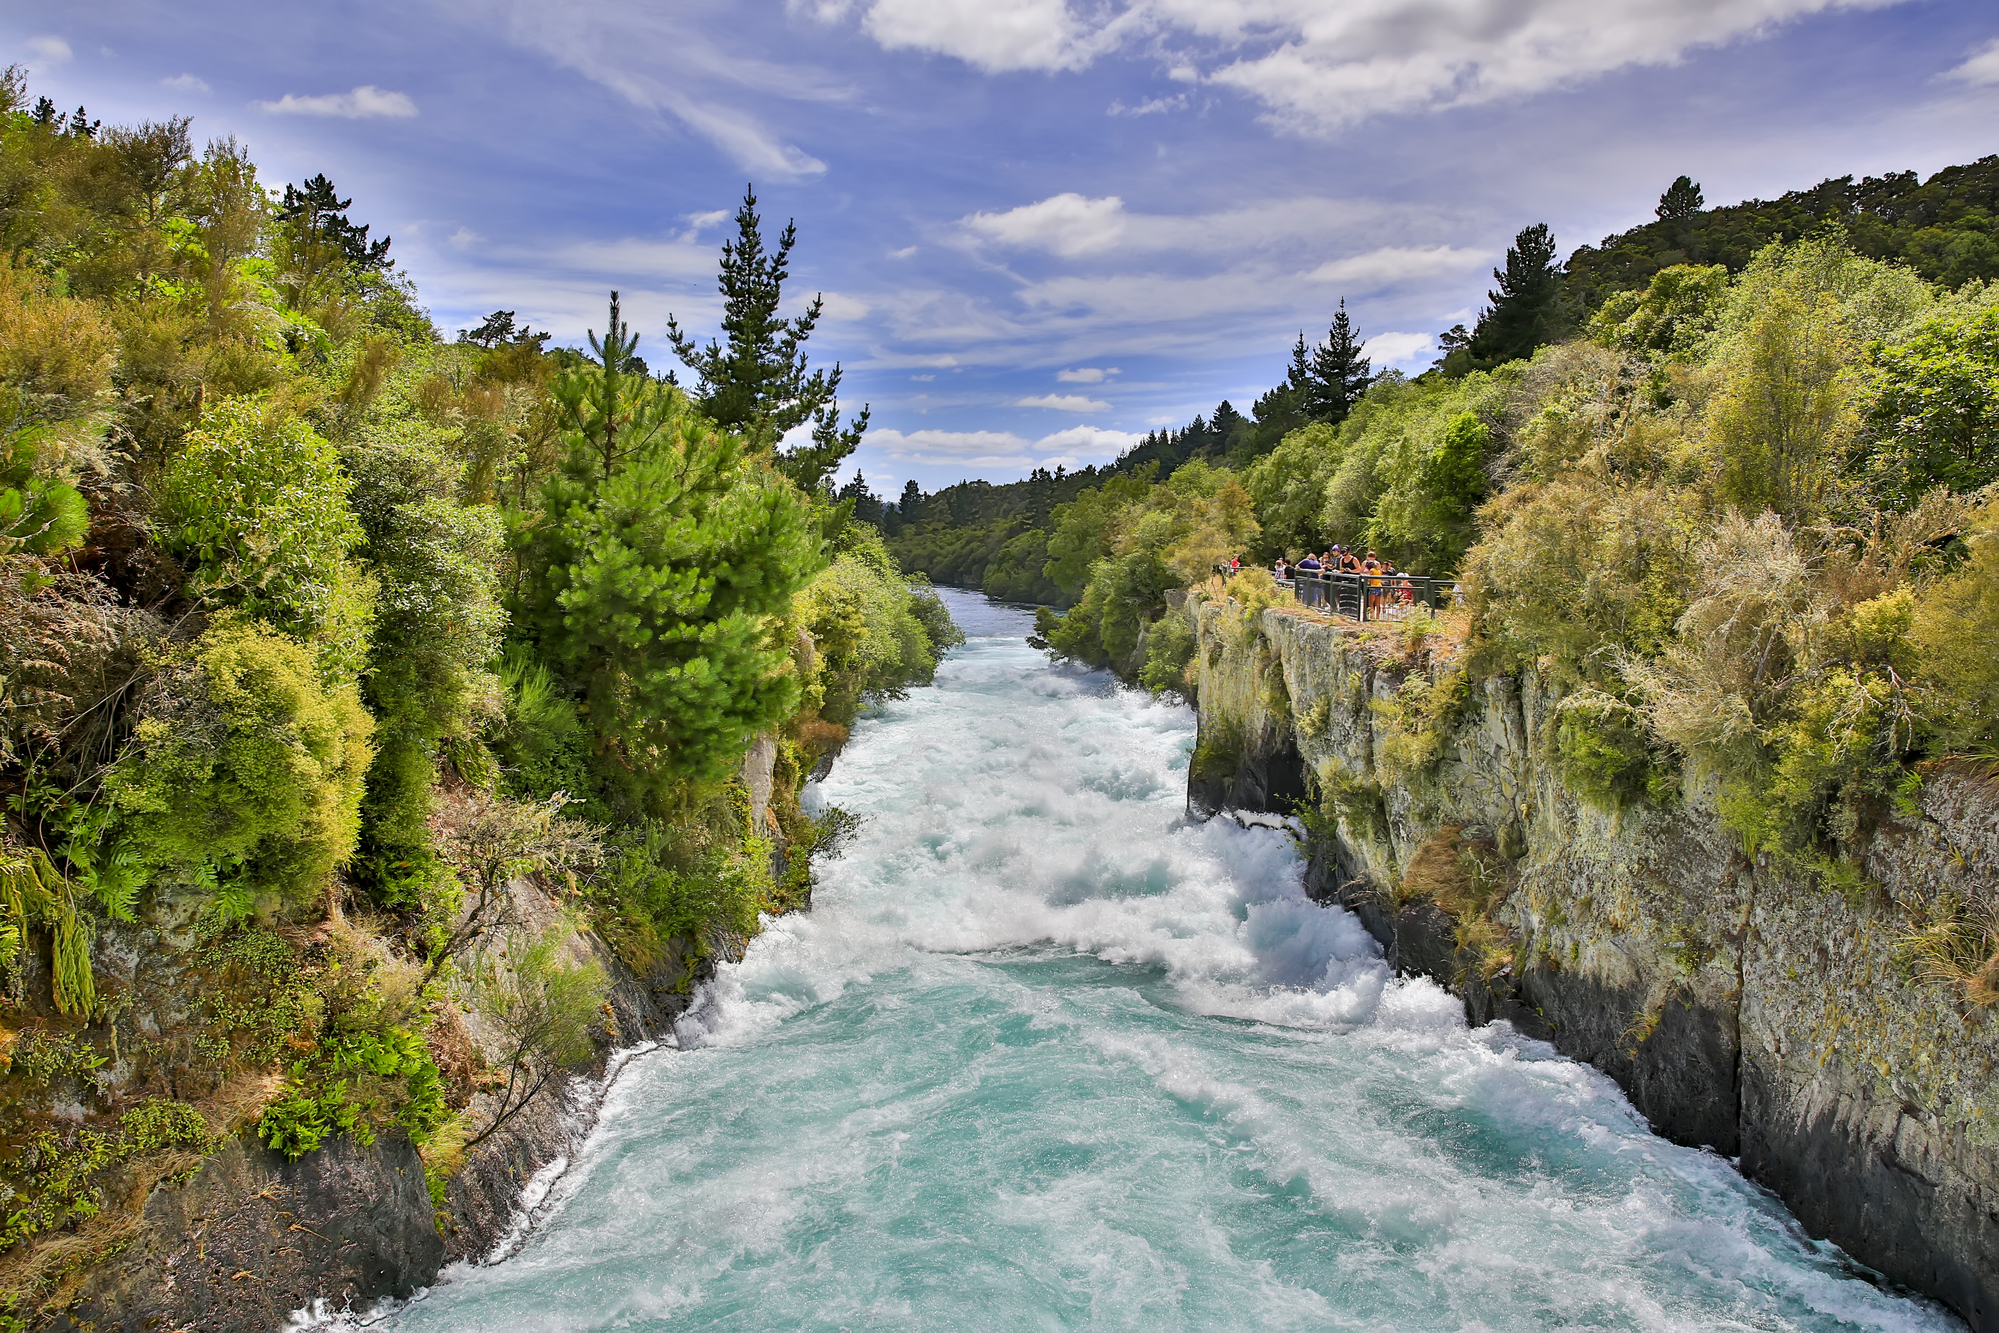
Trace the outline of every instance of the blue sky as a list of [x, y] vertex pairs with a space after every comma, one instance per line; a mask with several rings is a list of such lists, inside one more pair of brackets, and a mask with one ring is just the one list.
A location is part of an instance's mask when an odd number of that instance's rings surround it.
[[879, 492], [1108, 460], [1146, 430], [1254, 397], [1276, 380], [1296, 332], [1319, 337], [1343, 296], [1380, 365], [1422, 369], [1436, 333], [1474, 314], [1507, 241], [1523, 224], [1548, 221], [1565, 250], [1645, 220], [1664, 185], [1687, 171], [1715, 204], [1807, 186], [1829, 175], [1937, 168], [1999, 151], [1999, 11], [1986, 0], [859, 0], [606, 0], [587, 6], [495, 0], [298, 4], [298, 0], [40, 3], [0, 12], [0, 58], [29, 65], [33, 90], [115, 122], [191, 113], [198, 139], [234, 134], [249, 144], [270, 185], [326, 171], [393, 250], [447, 334], [503, 307], [571, 342], [601, 323], [605, 290], [620, 287], [633, 326], [656, 335], [670, 311], [698, 331], [712, 326], [716, 253], [745, 181], [755, 181], [769, 224], [798, 219], [794, 285], [827, 294], [814, 359], [844, 363], [848, 406], [872, 403], [875, 427], [857, 460]]

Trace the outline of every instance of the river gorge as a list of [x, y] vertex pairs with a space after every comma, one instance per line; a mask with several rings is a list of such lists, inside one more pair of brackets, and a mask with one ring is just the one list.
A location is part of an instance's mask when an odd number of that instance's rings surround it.
[[553, 1179], [529, 1230], [499, 1263], [457, 1266], [390, 1319], [398, 1333], [516, 1328], [1937, 1329], [1962, 1327], [1938, 1306], [1889, 1286], [1804, 1232], [1779, 1202], [1719, 1155], [1656, 1138], [1610, 1078], [1501, 1023], [1468, 1027], [1460, 1000], [1425, 978], [1396, 978], [1357, 916], [1306, 897], [1303, 864], [1285, 832], [1187, 815], [1185, 788], [1195, 713], [1032, 651], [1027, 612], [946, 592], [969, 638], [927, 687], [868, 718], [815, 795], [866, 820], [844, 857], [825, 866], [813, 912], [777, 920], [707, 986], [678, 1025], [677, 1046], [631, 1060], [611, 1087], [597, 1128]]

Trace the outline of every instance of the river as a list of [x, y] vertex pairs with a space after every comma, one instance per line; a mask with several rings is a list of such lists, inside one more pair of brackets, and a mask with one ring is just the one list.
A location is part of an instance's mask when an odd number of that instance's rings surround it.
[[1048, 661], [1026, 646], [1027, 613], [946, 592], [970, 639], [924, 688], [868, 717], [814, 797], [866, 817], [844, 856], [825, 865], [812, 913], [776, 921], [700, 997], [678, 1033], [683, 1048], [636, 1058], [613, 1084], [598, 1127], [555, 1186], [535, 1230], [504, 1263], [457, 1269], [391, 1321], [397, 1333], [523, 1330], [1960, 1329], [1934, 1306], [1879, 1289], [1717, 1157], [1655, 1139], [1608, 1079], [1500, 1026], [1469, 1031], [1457, 1002], [1429, 982], [1393, 980], [1356, 919], [1306, 900], [1294, 851], [1281, 833], [1185, 818], [1183, 792], [1193, 713]]

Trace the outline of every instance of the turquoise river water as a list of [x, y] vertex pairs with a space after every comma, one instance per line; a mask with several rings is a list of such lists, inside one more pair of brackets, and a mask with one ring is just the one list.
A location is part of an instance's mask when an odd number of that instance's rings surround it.
[[1306, 900], [1292, 846], [1281, 832], [1186, 819], [1183, 794], [1192, 712], [1048, 661], [1025, 645], [1026, 613], [947, 592], [970, 638], [928, 687], [866, 719], [815, 797], [867, 818], [843, 857], [826, 865], [812, 913], [776, 921], [698, 997], [672, 1049], [633, 1058], [612, 1085], [598, 1128], [548, 1192], [534, 1227], [501, 1263], [458, 1268], [388, 1321], [396, 1333], [497, 1333], [501, 1330], [1170, 1330], [1941, 1329], [1961, 1327], [1934, 1307], [1875, 1287], [1717, 1157], [1654, 1139], [1608, 1079], [1502, 1027], [1468, 1030], [1457, 1002], [1430, 983], [1393, 980], [1356, 919]]

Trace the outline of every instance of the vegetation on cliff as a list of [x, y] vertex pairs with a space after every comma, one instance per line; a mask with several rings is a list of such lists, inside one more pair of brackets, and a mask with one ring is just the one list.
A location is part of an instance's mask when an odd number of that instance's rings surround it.
[[[614, 960], [663, 988], [688, 987], [705, 959], [806, 898], [809, 854], [837, 838], [841, 816], [805, 817], [796, 793], [866, 703], [928, 679], [956, 632], [928, 585], [905, 579], [876, 534], [825, 488], [866, 422], [837, 423], [837, 373], [808, 372], [800, 349], [813, 321], [775, 319], [792, 231], [767, 255], [751, 195], [721, 269], [726, 337], [704, 348], [671, 331], [699, 383], [692, 395], [645, 367], [616, 300], [588, 352], [554, 349], [503, 311], [445, 343], [389, 255], [324, 175], [274, 193], [233, 140], [195, 150], [186, 120], [112, 128], [30, 101], [19, 70], [0, 77], [0, 949], [1, 1321], [59, 1302], [88, 1264], [117, 1248], [154, 1183], [187, 1176], [222, 1137], [250, 1127], [288, 1157], [396, 1129], [422, 1145], [437, 1199], [462, 1156], [618, 1033], [604, 994]], [[810, 417], [820, 424], [809, 447], [778, 450], [784, 428]], [[742, 769], [760, 736], [771, 774]]]

